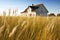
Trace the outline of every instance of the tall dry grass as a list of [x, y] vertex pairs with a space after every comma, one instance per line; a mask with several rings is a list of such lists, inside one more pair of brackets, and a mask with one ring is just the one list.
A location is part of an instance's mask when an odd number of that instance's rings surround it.
[[[6, 15], [5, 11], [3, 16], [0, 16], [0, 40], [60, 40], [60, 17], [43, 17], [39, 16], [33, 17], [29, 17], [15, 16], [6, 16]], [[9, 11], [9, 13], [10, 13], [10, 12]]]

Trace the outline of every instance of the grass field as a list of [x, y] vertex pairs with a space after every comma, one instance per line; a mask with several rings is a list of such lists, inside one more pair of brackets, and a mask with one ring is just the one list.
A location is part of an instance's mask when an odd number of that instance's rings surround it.
[[29, 17], [15, 16], [0, 16], [0, 40], [60, 40], [60, 17], [39, 17], [41, 16], [33, 17]]

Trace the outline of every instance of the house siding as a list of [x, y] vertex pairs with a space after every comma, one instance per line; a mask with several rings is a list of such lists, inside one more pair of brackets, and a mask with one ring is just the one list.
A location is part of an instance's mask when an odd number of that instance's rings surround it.
[[40, 7], [37, 9], [36, 8], [36, 13], [37, 17], [38, 15], [43, 16], [47, 16], [47, 12], [44, 8]]
[[32, 12], [31, 8], [29, 7], [27, 10], [27, 16], [36, 16], [36, 12]]

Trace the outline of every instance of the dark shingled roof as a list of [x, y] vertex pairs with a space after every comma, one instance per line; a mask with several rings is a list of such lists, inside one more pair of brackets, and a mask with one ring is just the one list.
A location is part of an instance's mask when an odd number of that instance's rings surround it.
[[29, 6], [32, 10], [33, 11], [34, 11], [40, 7], [33, 6]]
[[48, 11], [43, 4], [39, 4], [35, 5], [29, 6], [22, 12], [21, 13], [27, 12], [27, 10], [29, 7], [33, 10], [31, 11], [35, 11], [37, 9], [41, 6], [43, 6], [47, 12], [48, 12]]
[[27, 12], [27, 10], [29, 7], [33, 10], [31, 11], [34, 11], [40, 7], [33, 6], [29, 6], [22, 12], [21, 13]]

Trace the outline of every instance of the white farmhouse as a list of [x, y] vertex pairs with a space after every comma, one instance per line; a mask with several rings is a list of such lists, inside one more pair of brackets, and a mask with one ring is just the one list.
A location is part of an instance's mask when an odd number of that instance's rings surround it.
[[48, 11], [43, 4], [38, 4], [36, 5], [32, 4], [32, 6], [28, 6], [23, 12], [20, 13], [24, 16], [47, 16]]

